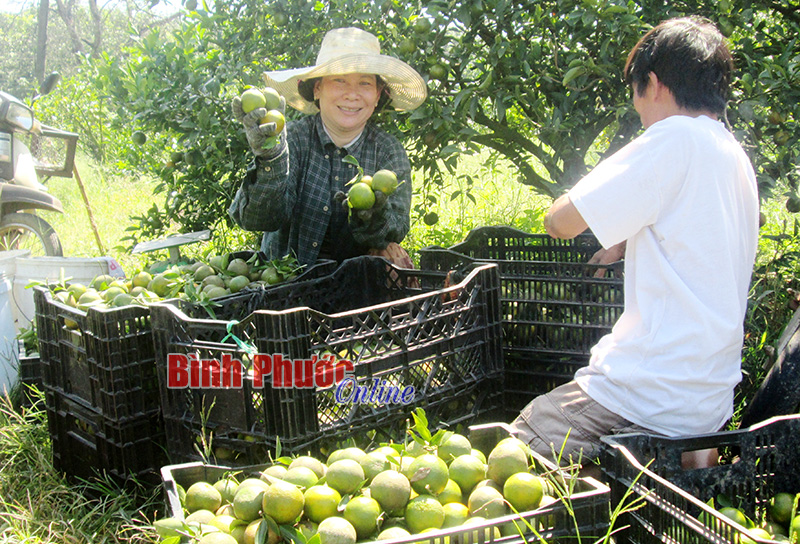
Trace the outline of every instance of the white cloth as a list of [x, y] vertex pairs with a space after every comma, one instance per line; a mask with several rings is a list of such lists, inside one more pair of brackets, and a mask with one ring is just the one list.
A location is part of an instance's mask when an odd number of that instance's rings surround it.
[[746, 153], [722, 124], [708, 117], [672, 116], [654, 124], [638, 138], [600, 164], [568, 193], [571, 201], [605, 248], [627, 240], [625, 259], [625, 310], [613, 329], [593, 347], [589, 365], [575, 373], [578, 384], [598, 403], [636, 424], [670, 436], [717, 431], [732, 415], [734, 386], [741, 380], [741, 355], [747, 296], [757, 247], [758, 225], [758, 199], [755, 175]]

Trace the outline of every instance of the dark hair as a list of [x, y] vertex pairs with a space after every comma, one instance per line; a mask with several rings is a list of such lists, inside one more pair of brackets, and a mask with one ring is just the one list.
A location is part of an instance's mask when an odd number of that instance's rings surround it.
[[629, 54], [624, 71], [627, 83], [639, 94], [643, 94], [649, 82], [649, 75], [652, 71], [672, 93], [678, 106], [692, 110], [709, 110], [714, 113], [723, 114], [726, 106], [733, 67], [733, 60], [724, 38], [711, 21], [702, 17], [692, 16], [670, 19], [662, 22], [643, 36]]
[[[300, 96], [307, 101], [315, 104], [319, 109], [319, 101], [314, 99], [314, 87], [317, 81], [321, 79], [321, 77], [304, 80], [299, 80], [297, 85]], [[391, 94], [389, 86], [386, 83], [379, 75], [376, 75], [376, 83], [379, 89], [380, 97], [375, 109], [375, 113], [381, 113], [387, 105], [391, 102]]]

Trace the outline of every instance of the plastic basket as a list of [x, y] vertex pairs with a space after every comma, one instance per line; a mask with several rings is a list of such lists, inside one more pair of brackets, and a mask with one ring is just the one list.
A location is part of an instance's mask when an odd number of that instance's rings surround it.
[[[800, 465], [795, 458], [800, 445], [800, 414], [773, 418], [747, 429], [676, 438], [669, 438], [637, 433], [603, 437], [604, 446], [601, 457], [601, 468], [610, 486], [612, 503], [620, 502], [629, 488], [632, 496], [641, 499], [641, 506], [624, 517], [629, 527], [620, 534], [619, 542], [644, 543], [667, 542], [696, 543], [739, 543], [746, 532], [744, 527], [720, 515], [706, 504], [709, 499], [724, 495], [743, 510], [751, 519], [758, 520], [764, 513], [769, 499], [779, 492], [800, 492]], [[714, 467], [696, 469], [681, 469], [682, 453], [718, 447], [722, 458], [731, 461]], [[755, 542], [766, 542], [748, 534]]]
[[[574, 491], [567, 500], [573, 514], [569, 513], [566, 503], [559, 501], [533, 511], [488, 520], [484, 523], [472, 525], [468, 528], [456, 527], [385, 542], [393, 544], [417, 542], [435, 544], [446, 542], [478, 543], [472, 535], [481, 535], [481, 542], [501, 542], [512, 544], [539, 542], [563, 542], [578, 541], [577, 534], [586, 542], [593, 542], [605, 535], [609, 527], [609, 487], [592, 478], [578, 478], [574, 486]], [[169, 516], [183, 520], [184, 514], [178, 494], [178, 485], [186, 489], [197, 481], [213, 482], [231, 474], [257, 477], [269, 464], [263, 464], [241, 467], [210, 465], [197, 462], [166, 466], [161, 469], [162, 484]], [[487, 456], [499, 440], [513, 433], [507, 425], [499, 423], [471, 426], [468, 431], [469, 438], [475, 448], [480, 450]], [[524, 536], [517, 534], [496, 539], [493, 530], [513, 521], [518, 523]], [[559, 470], [548, 460], [534, 453], [535, 460], [543, 467], [555, 473]], [[539, 538], [534, 535], [520, 519], [524, 520], [539, 531]], [[574, 476], [564, 473], [568, 480]]]
[[[529, 234], [507, 227], [482, 227], [472, 231], [465, 241], [448, 249], [431, 247], [421, 250], [420, 264], [423, 270], [457, 270], [462, 266], [488, 262], [497, 264], [500, 272], [503, 343], [506, 374], [506, 406], [509, 417], [513, 417], [534, 397], [569, 381], [577, 370], [588, 363], [591, 347], [612, 328], [624, 309], [622, 262], [605, 265], [591, 265], [584, 262], [600, 247], [593, 235], [582, 235], [573, 240], [555, 240], [546, 235]], [[602, 269], [602, 277], [594, 277]]]
[[[266, 453], [280, 439], [284, 452], [315, 451], [346, 438], [395, 439], [405, 431], [405, 421], [412, 409], [423, 406], [430, 420], [442, 425], [466, 425], [499, 409], [501, 392], [502, 361], [498, 299], [499, 283], [496, 266], [486, 265], [476, 268], [459, 284], [446, 288], [444, 274], [396, 268], [383, 258], [361, 257], [346, 261], [331, 275], [248, 295], [250, 304], [233, 307], [224, 303], [216, 309], [217, 319], [193, 319], [172, 305], [152, 305], [163, 414], [168, 431], [168, 450], [175, 463], [202, 459], [195, 448], [204, 430], [213, 433], [214, 445], [241, 465], [264, 462]], [[283, 360], [322, 359], [353, 362], [352, 381], [359, 387], [384, 385], [386, 391], [414, 387], [410, 402], [350, 402], [336, 397], [337, 387], [323, 382], [306, 383], [313, 387], [277, 387], [269, 375], [259, 387], [252, 374], [245, 374], [240, 387], [169, 387], [169, 354], [219, 361], [228, 355], [247, 366], [254, 361], [241, 342], [249, 343], [258, 354], [280, 355]]]
[[114, 423], [104, 418], [96, 411], [78, 399], [46, 389], [45, 394], [45, 404], [52, 447], [54, 467], [74, 480], [94, 478], [108, 476], [121, 483], [134, 479], [141, 482], [156, 482], [158, 478], [157, 468], [165, 462], [166, 454], [152, 434], [153, 430], [160, 427], [158, 412], [147, 417], [131, 420], [125, 423]]
[[[50, 290], [38, 285], [34, 291], [39, 342], [42, 387], [66, 409], [80, 405], [83, 412], [90, 411], [101, 426], [109, 431], [92, 434], [95, 438], [83, 437], [100, 455], [97, 469], [108, 469], [120, 474], [129, 473], [125, 460], [131, 460], [134, 473], [140, 473], [138, 459], [129, 455], [125, 445], [131, 441], [121, 439], [129, 428], [139, 429], [142, 438], [137, 445], [161, 454], [141, 457], [149, 462], [149, 470], [155, 473], [166, 459], [164, 429], [149, 307], [135, 305], [104, 309], [93, 308], [83, 311], [60, 302], [52, 297]], [[65, 470], [81, 469], [83, 462], [79, 450], [72, 451], [65, 440], [54, 441], [54, 456], [58, 456]], [[324, 275], [335, 268], [334, 261], [322, 261], [293, 280], [299, 281]], [[192, 315], [207, 315], [206, 310], [197, 304], [181, 303]], [[47, 409], [56, 426], [63, 424], [65, 419], [54, 414], [59, 408]], [[63, 429], [51, 426], [51, 436], [64, 436]], [[217, 299], [243, 300], [247, 296], [243, 293]], [[232, 257], [250, 258], [254, 252], [237, 252]], [[122, 459], [122, 465], [103, 465], [104, 461], [115, 462]], [[168, 304], [180, 304], [176, 299]], [[55, 401], [47, 404], [54, 407]]]
[[569, 240], [555, 239], [544, 233], [530, 233], [508, 226], [499, 225], [478, 227], [469, 232], [463, 241], [450, 247], [452, 251], [472, 258], [484, 260], [547, 261], [573, 262], [585, 262], [602, 247], [593, 234], [585, 233]]

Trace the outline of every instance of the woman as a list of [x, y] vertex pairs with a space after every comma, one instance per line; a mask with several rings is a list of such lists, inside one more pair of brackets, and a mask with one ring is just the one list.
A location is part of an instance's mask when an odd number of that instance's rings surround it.
[[[420, 105], [428, 95], [424, 80], [415, 70], [400, 60], [381, 54], [378, 39], [371, 34], [357, 28], [341, 28], [325, 34], [315, 67], [264, 73], [264, 82], [282, 95], [282, 102], [311, 116], [288, 123], [274, 146], [264, 145], [275, 128], [274, 123], [259, 125], [266, 112], [262, 107], [244, 115], [239, 97], [233, 99], [233, 115], [243, 123], [255, 159], [233, 200], [229, 213], [236, 223], [246, 230], [264, 231], [261, 248], [269, 258], [279, 258], [293, 251], [301, 264], [310, 264], [321, 258], [343, 260], [355, 256], [383, 251], [388, 257], [402, 248], [396, 245], [403, 240], [410, 228], [411, 170], [407, 155], [399, 141], [369, 122], [373, 113], [388, 105], [399, 111], [409, 111]], [[335, 197], [356, 174], [356, 167], [341, 160], [351, 154], [369, 176], [382, 168], [396, 173], [400, 185], [381, 207], [366, 215], [350, 214]]]

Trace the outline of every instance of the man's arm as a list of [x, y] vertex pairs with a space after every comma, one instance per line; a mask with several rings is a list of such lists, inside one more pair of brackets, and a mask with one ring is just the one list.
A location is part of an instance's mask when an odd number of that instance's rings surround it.
[[544, 225], [547, 232], [552, 238], [570, 239], [575, 237], [589, 227], [577, 209], [569, 199], [568, 195], [565, 194], [558, 198], [553, 204], [547, 213], [544, 219]]

